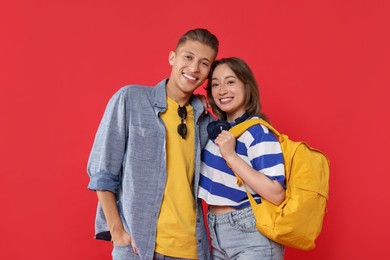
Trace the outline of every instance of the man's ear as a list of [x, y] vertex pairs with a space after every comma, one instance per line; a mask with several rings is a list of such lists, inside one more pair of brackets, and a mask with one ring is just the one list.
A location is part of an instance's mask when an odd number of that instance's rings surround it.
[[175, 56], [175, 52], [173, 51], [172, 50], [169, 54], [169, 64], [172, 66], [174, 64]]

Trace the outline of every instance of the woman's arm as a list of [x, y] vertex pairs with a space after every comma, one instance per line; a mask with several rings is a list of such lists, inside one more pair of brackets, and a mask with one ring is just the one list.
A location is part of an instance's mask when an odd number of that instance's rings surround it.
[[227, 131], [223, 131], [215, 140], [215, 144], [219, 147], [221, 154], [225, 160], [236, 174], [241, 177], [244, 182], [263, 198], [272, 203], [276, 205], [280, 205], [283, 201], [285, 197], [285, 191], [281, 184], [277, 181], [269, 178], [262, 173], [257, 171], [245, 162], [242, 158], [238, 156], [235, 150], [236, 139], [233, 134]]

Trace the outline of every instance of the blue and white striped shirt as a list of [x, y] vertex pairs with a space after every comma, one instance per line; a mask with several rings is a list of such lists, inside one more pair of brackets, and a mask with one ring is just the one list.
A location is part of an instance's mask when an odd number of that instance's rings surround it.
[[[236, 177], [232, 170], [227, 165], [214, 141], [210, 139], [202, 152], [201, 163], [201, 171], [199, 189], [199, 198], [202, 198], [207, 204], [211, 205], [230, 206], [239, 209], [244, 208], [250, 205], [244, 186], [238, 186]], [[261, 172], [270, 178], [279, 182], [285, 187], [285, 179], [284, 162], [280, 144], [275, 136], [269, 129], [264, 126], [258, 124], [249, 128], [237, 139], [236, 146], [236, 151], [238, 155], [254, 169]], [[253, 191], [248, 185], [248, 189], [258, 203], [261, 201], [260, 196]]]

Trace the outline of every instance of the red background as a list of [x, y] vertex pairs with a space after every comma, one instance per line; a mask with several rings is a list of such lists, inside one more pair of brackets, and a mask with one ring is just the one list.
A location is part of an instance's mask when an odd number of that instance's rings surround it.
[[219, 57], [238, 56], [249, 62], [261, 86], [261, 97], [264, 109], [278, 129], [296, 140], [305, 140], [311, 145], [324, 151], [331, 161], [330, 197], [322, 233], [314, 250], [307, 252], [287, 249], [286, 259], [386, 259], [389, 228], [388, 189], [390, 176], [388, 168], [388, 97], [390, 58], [390, 2], [377, 0], [279, 1], [262, 0], [240, 1], [183, 1], [69, 0], [65, 1], [45, 0], [0, 0], [0, 198], [0, 259], [110, 259], [111, 244], [93, 239], [93, 224], [97, 198], [94, 193], [87, 190], [88, 178], [85, 168], [95, 133], [108, 99], [123, 85], [134, 83], [153, 85], [169, 74], [168, 54], [180, 36], [191, 27], [206, 27], [218, 36], [221, 42]]

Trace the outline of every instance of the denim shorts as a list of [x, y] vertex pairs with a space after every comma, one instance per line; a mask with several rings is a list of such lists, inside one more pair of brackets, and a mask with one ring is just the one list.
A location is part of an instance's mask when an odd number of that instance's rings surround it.
[[220, 259], [265, 260], [279, 260], [284, 259], [284, 246], [269, 239], [260, 233], [256, 228], [255, 219], [251, 207], [248, 207], [243, 209], [229, 213], [216, 215], [208, 211], [208, 224], [210, 232], [213, 259]]

